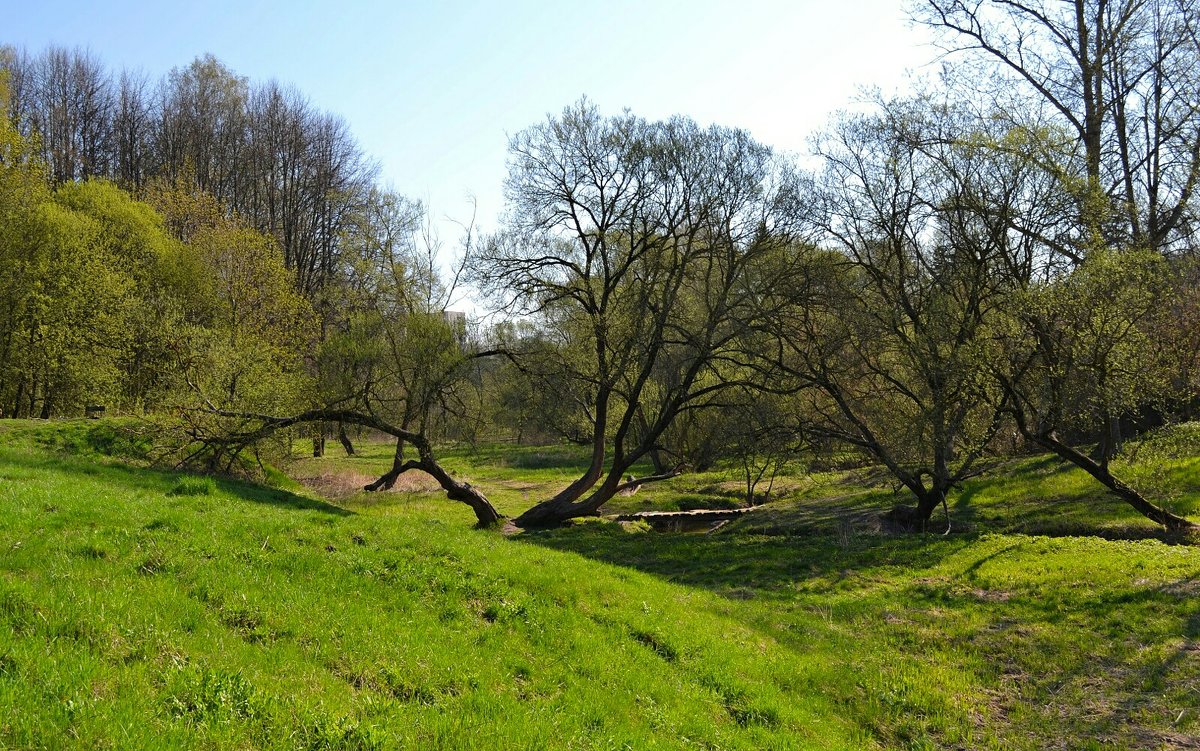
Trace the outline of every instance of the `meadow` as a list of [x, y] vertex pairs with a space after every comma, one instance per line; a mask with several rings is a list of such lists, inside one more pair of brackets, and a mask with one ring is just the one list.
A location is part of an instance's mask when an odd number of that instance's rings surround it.
[[[387, 468], [390, 445], [362, 440], [356, 457], [293, 458], [269, 473], [265, 485], [149, 467], [144, 442], [129, 424], [108, 421], [10, 422], [0, 432], [0, 748], [541, 749], [1046, 749], [1178, 749], [1200, 747], [1200, 551], [1193, 540], [1170, 537], [1096, 488], [1082, 474], [1039, 456], [1007, 460], [951, 496], [949, 534], [939, 513], [931, 533], [891, 535], [874, 520], [898, 497], [879, 472], [787, 470], [762, 508], [715, 530], [675, 534], [600, 518], [537, 533], [471, 529], [472, 514], [414, 475], [389, 493], [363, 494], [354, 487]], [[503, 512], [514, 515], [577, 475], [583, 456], [573, 446], [446, 446], [445, 466], [485, 490]], [[1186, 433], [1134, 448], [1126, 470], [1194, 520], [1200, 510], [1200, 464]], [[735, 467], [650, 485], [612, 504], [613, 513], [734, 505], [743, 491]]]

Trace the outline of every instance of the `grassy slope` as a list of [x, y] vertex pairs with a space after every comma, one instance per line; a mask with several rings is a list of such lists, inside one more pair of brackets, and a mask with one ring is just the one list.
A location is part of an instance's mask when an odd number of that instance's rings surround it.
[[[1049, 748], [1186, 748], [1200, 733], [1200, 550], [1158, 542], [1027, 536], [1019, 531], [1077, 529], [1098, 506], [1101, 532], [1141, 534], [1142, 524], [1069, 473], [1033, 459], [966, 488], [954, 512], [966, 534], [896, 538], [863, 533], [854, 521], [892, 498], [863, 475], [784, 478], [785, 496], [764, 513], [717, 535], [630, 534], [608, 523], [512, 537], [471, 530], [469, 510], [426, 493], [350, 496], [334, 507], [293, 492], [124, 467], [91, 454], [122, 449], [77, 424], [0, 435], [0, 747], [557, 748]], [[570, 477], [578, 457], [569, 448], [450, 453], [448, 463], [484, 487], [511, 514]], [[717, 473], [650, 488], [620, 503], [626, 508], [670, 508], [735, 489], [735, 476]], [[301, 461], [298, 472], [375, 472], [386, 463], [386, 446], [370, 446], [366, 457]], [[1177, 508], [1196, 512], [1200, 461], [1174, 463]]]

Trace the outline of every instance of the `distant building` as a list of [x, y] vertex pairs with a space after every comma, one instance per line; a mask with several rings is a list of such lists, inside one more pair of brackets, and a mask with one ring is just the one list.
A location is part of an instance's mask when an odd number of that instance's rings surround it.
[[468, 328], [467, 314], [465, 312], [445, 310], [442, 313], [444, 321], [453, 329], [460, 348], [465, 348], [467, 340]]

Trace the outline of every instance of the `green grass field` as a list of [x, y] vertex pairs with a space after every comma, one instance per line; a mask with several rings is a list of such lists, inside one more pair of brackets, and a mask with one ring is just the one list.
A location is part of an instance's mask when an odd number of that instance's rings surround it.
[[[786, 474], [766, 507], [711, 534], [670, 534], [600, 520], [518, 536], [472, 529], [470, 509], [447, 501], [417, 477], [404, 479], [401, 492], [365, 495], [351, 491], [388, 465], [389, 445], [361, 443], [362, 456], [298, 459], [283, 468], [305, 486], [272, 473], [273, 487], [150, 469], [137, 459], [144, 448], [112, 422], [9, 423], [0, 432], [0, 748], [542, 749], [1195, 748], [1200, 745], [1200, 548], [1186, 541], [1157, 539], [1157, 530], [1103, 495], [1079, 473], [1037, 457], [1006, 464], [965, 486], [951, 501], [952, 534], [880, 535], [870, 520], [898, 498], [876, 472]], [[488, 492], [502, 512], [515, 514], [572, 478], [582, 458], [574, 447], [449, 448], [445, 464]], [[738, 500], [738, 474], [728, 469], [650, 486], [613, 504], [617, 510], [689, 508]], [[1200, 457], [1149, 448], [1128, 469], [1194, 519], [1200, 508]]]

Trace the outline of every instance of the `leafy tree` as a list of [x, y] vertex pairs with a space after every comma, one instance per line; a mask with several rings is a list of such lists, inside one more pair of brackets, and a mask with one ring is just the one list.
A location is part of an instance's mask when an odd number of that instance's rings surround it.
[[[25, 360], [29, 331], [31, 286], [35, 272], [28, 250], [37, 234], [34, 223], [37, 207], [49, 200], [44, 164], [35, 156], [33, 146], [4, 118], [0, 118], [0, 267], [6, 270], [0, 277], [0, 400], [0, 414], [14, 415], [27, 413], [29, 406], [27, 391], [28, 369]], [[9, 98], [6, 76], [0, 75], [0, 102], [7, 103]]]
[[152, 180], [187, 181], [190, 187], [214, 196], [220, 205], [240, 214], [247, 225], [276, 239], [296, 286], [316, 304], [338, 268], [346, 220], [365, 198], [374, 177], [374, 165], [365, 158], [343, 120], [320, 110], [300, 92], [273, 81], [256, 85], [211, 55], [203, 55], [154, 82], [138, 72], [111, 72], [87, 50], [51, 46], [37, 53], [0, 46], [0, 70], [7, 74], [12, 92], [5, 109], [21, 136], [31, 139], [55, 185], [98, 177], [113, 179], [123, 188], [140, 191]]
[[179, 241], [171, 266], [177, 286], [178, 326], [171, 331], [171, 349], [186, 389], [179, 402], [194, 409], [184, 410], [183, 435], [196, 442], [185, 461], [203, 461], [212, 467], [232, 467], [240, 458], [237, 452], [207, 441], [215, 426], [194, 406], [220, 404], [223, 408], [294, 411], [306, 404], [315, 387], [305, 365], [316, 343], [317, 323], [312, 307], [296, 289], [276, 241], [224, 214], [212, 197], [180, 183], [155, 182], [147, 196], [163, 213], [164, 223]]
[[[336, 318], [328, 316], [326, 336], [314, 349], [315, 373], [311, 387], [272, 402], [265, 394], [198, 389], [205, 398], [187, 414], [200, 455], [230, 463], [244, 450], [280, 430], [302, 425], [357, 425], [380, 431], [397, 439], [393, 467], [365, 489], [387, 489], [404, 473], [416, 469], [435, 477], [450, 498], [472, 507], [481, 526], [491, 526], [503, 518], [482, 492], [451, 476], [435, 458], [432, 439], [438, 419], [455, 410], [472, 363], [494, 353], [483, 349], [444, 311], [452, 293], [438, 278], [432, 243], [421, 247], [415, 236], [422, 216], [421, 207], [393, 195], [376, 194], [374, 210], [356, 218], [356, 255], [344, 278], [347, 296]], [[251, 306], [236, 304], [243, 286], [230, 285], [220, 309], [245, 322], [238, 310], [275, 310], [286, 296], [284, 287], [247, 284], [244, 291], [259, 295], [266, 289], [275, 301], [259, 301]], [[255, 346], [248, 350], [231, 343], [230, 350], [262, 368], [264, 352], [272, 351], [255, 337]], [[268, 364], [268, 370], [296, 380], [282, 359]], [[275, 255], [276, 271], [261, 277], [271, 282], [282, 277], [283, 266]], [[238, 384], [250, 381], [260, 388], [263, 377], [248, 370]], [[218, 371], [226, 384], [237, 371], [228, 367]], [[202, 231], [191, 244], [199, 248], [209, 247]], [[265, 322], [251, 322], [250, 335], [266, 330]], [[297, 350], [295, 342], [278, 350], [281, 357]], [[244, 256], [246, 246], [227, 243], [223, 247], [236, 248]], [[217, 268], [216, 277], [223, 280], [231, 275]], [[415, 449], [416, 457], [407, 455], [406, 446]], [[304, 301], [291, 291], [296, 304]]]
[[27, 233], [13, 255], [16, 281], [25, 291], [17, 300], [11, 369], [17, 372], [12, 414], [48, 418], [57, 413], [79, 409], [84, 403], [103, 403], [118, 396], [121, 377], [116, 361], [128, 342], [123, 324], [131, 301], [128, 282], [100, 251], [98, 224], [88, 218], [51, 201], [38, 205], [26, 219]]
[[1108, 451], [1092, 457], [1070, 444], [1070, 436], [1108, 429], [1116, 415], [1167, 400], [1176, 392], [1177, 353], [1170, 339], [1155, 337], [1178, 311], [1172, 299], [1174, 289], [1171, 266], [1158, 254], [1148, 251], [1126, 251], [1118, 253], [1094, 253], [1068, 276], [1048, 284], [1032, 286], [1021, 298], [1007, 326], [998, 329], [1007, 356], [993, 361], [1019, 431], [1028, 440], [1086, 471], [1109, 491], [1151, 519], [1173, 530], [1195, 525], [1147, 499], [1136, 488], [1113, 474]]
[[148, 356], [165, 321], [137, 328], [135, 320], [152, 312], [146, 303], [162, 290], [160, 273], [171, 243], [152, 210], [110, 185], [94, 182], [73, 184], [51, 193], [46, 184], [44, 166], [31, 143], [6, 121], [0, 127], [0, 208], [4, 215], [0, 235], [0, 264], [7, 270], [0, 282], [0, 399], [7, 414], [47, 417], [78, 412], [88, 403], [127, 405], [143, 402], [157, 376], [165, 371], [165, 358], [160, 348], [150, 363]]
[[57, 203], [92, 219], [97, 224], [96, 251], [128, 285], [121, 324], [121, 347], [113, 350], [121, 377], [120, 405], [126, 409], [145, 411], [163, 407], [173, 388], [177, 386], [175, 340], [183, 322], [180, 301], [187, 287], [196, 283], [184, 274], [183, 249], [167, 230], [162, 217], [147, 204], [136, 200], [113, 184], [98, 180], [63, 185], [56, 190], [54, 198]]

